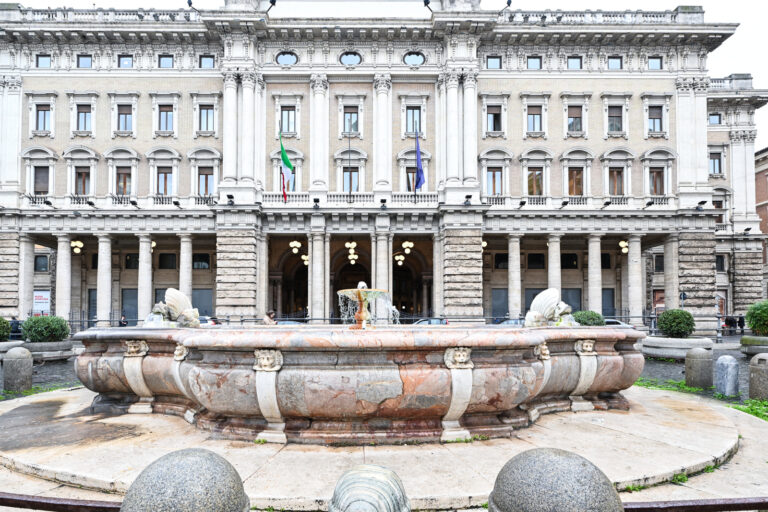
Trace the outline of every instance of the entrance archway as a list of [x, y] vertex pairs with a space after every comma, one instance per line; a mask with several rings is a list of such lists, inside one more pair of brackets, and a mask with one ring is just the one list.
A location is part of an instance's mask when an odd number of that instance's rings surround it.
[[307, 313], [308, 297], [308, 267], [303, 264], [303, 262], [298, 262], [291, 267], [286, 269], [283, 276], [281, 298], [282, 302], [281, 309], [283, 317], [290, 318], [305, 318]]

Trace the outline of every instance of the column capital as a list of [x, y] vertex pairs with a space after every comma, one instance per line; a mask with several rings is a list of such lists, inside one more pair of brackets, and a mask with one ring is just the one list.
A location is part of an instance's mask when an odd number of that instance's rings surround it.
[[72, 240], [72, 235], [70, 234], [57, 234], [56, 237], [59, 242], [68, 242]]
[[254, 88], [257, 81], [257, 73], [253, 71], [246, 71], [241, 74], [241, 82], [244, 88]]
[[553, 241], [560, 241], [560, 239], [565, 235], [562, 233], [552, 233], [548, 234], [548, 240]]
[[513, 240], [518, 240], [518, 241], [523, 238], [523, 234], [521, 233], [508, 233], [508, 238], [510, 241]]
[[441, 73], [441, 77], [445, 83], [446, 88], [451, 89], [458, 89], [459, 84], [461, 75], [458, 70], [446, 70], [445, 72]]
[[595, 240], [600, 241], [604, 235], [601, 233], [592, 233], [588, 235], [589, 240]]
[[31, 236], [27, 234], [21, 234], [20, 236], [19, 234], [19, 239], [20, 243], [27, 242], [31, 242], [33, 241]]
[[328, 89], [329, 85], [327, 77], [325, 74], [312, 74], [310, 78], [310, 82], [311, 88], [314, 93], [320, 93], [325, 94]]
[[375, 74], [373, 81], [374, 87], [377, 93], [381, 94], [388, 93], [391, 88], [392, 82], [390, 74]]
[[237, 74], [233, 71], [225, 71], [222, 73], [224, 82], [224, 88], [236, 88], [237, 84]]
[[469, 87], [472, 88], [476, 87], [477, 81], [478, 71], [474, 70], [469, 70], [471, 71], [466, 72], [464, 76], [464, 83], [465, 87]]
[[667, 235], [666, 240], [668, 242], [678, 242], [679, 240], [679, 234], [677, 233], [671, 233]]
[[140, 241], [147, 241], [147, 242], [151, 241], [152, 237], [151, 234], [142, 233], [144, 234], [139, 234], [135, 235], [139, 238]]
[[100, 241], [98, 242], [107, 241], [111, 241], [113, 235], [110, 233], [94, 233], [94, 236]]
[[639, 234], [630, 234], [628, 237], [628, 241], [631, 242], [640, 242], [642, 238], [645, 235]]
[[177, 236], [183, 241], [190, 240], [190, 242], [192, 238], [192, 234], [186, 233], [178, 233]]

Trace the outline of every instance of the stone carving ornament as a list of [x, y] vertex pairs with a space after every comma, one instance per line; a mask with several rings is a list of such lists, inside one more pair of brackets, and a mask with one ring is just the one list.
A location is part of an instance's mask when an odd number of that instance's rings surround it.
[[174, 360], [177, 361], [181, 361], [185, 360], [185, 359], [189, 353], [189, 349], [183, 345], [179, 344], [177, 344], [177, 345], [174, 352]]
[[146, 341], [142, 340], [126, 340], [126, 349], [124, 357], [142, 357], [146, 355], [148, 351], [148, 346]]
[[550, 351], [545, 341], [534, 348], [534, 355], [538, 357], [541, 360], [548, 360], [551, 358]]
[[575, 351], [580, 355], [595, 355], [594, 347], [595, 341], [596, 340], [584, 339], [582, 340], [578, 340], [575, 344]]
[[533, 327], [556, 326], [562, 327], [579, 326], [571, 314], [571, 307], [560, 300], [560, 291], [554, 288], [549, 288], [536, 296], [532, 302], [530, 309], [525, 318], [525, 327]]
[[461, 347], [454, 348], [447, 348], [444, 355], [444, 359], [446, 366], [450, 369], [471, 369], [475, 366], [471, 360], [471, 348]]
[[278, 350], [255, 350], [255, 361], [253, 369], [257, 371], [276, 372], [282, 368], [283, 362], [283, 358], [282, 353]]

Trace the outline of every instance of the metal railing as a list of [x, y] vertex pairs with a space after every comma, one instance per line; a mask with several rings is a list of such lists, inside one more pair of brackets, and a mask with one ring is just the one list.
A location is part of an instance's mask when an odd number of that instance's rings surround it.
[[425, 193], [418, 192], [420, 193], [393, 193], [391, 200], [392, 204], [400, 205], [417, 204], [437, 204], [438, 200], [438, 193], [424, 192]]
[[120, 205], [125, 206], [130, 204], [131, 197], [127, 195], [111, 195], [112, 205]]
[[79, 195], [75, 194], [70, 196], [70, 205], [85, 205], [89, 203], [89, 202], [93, 202], [93, 198], [91, 196], [83, 195]]
[[287, 199], [284, 198], [282, 192], [265, 192], [262, 197], [263, 204], [271, 204], [269, 205], [278, 204], [306, 204], [310, 203], [310, 198], [309, 193], [297, 192], [288, 192], [286, 195]]
[[195, 205], [213, 206], [216, 202], [214, 196], [210, 195], [200, 195], [194, 197]]
[[331, 204], [342, 204], [346, 203], [355, 204], [372, 204], [374, 201], [374, 193], [329, 193], [327, 196], [327, 202]]
[[172, 196], [162, 195], [154, 195], [153, 197], [152, 195], [153, 204], [156, 205], [171, 205], [173, 200]]
[[523, 200], [526, 200], [528, 205], [535, 206], [546, 206], [548, 203], [548, 196], [525, 196]]

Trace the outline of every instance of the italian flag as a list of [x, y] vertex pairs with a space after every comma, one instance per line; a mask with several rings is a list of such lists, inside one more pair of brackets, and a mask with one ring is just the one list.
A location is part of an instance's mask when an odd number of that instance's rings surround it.
[[282, 140], [282, 134], [280, 134], [281, 158], [282, 161], [281, 176], [282, 191], [284, 199], [284, 202], [287, 202], [287, 192], [286, 188], [291, 179], [293, 175], [294, 166], [290, 161], [283, 145]]

